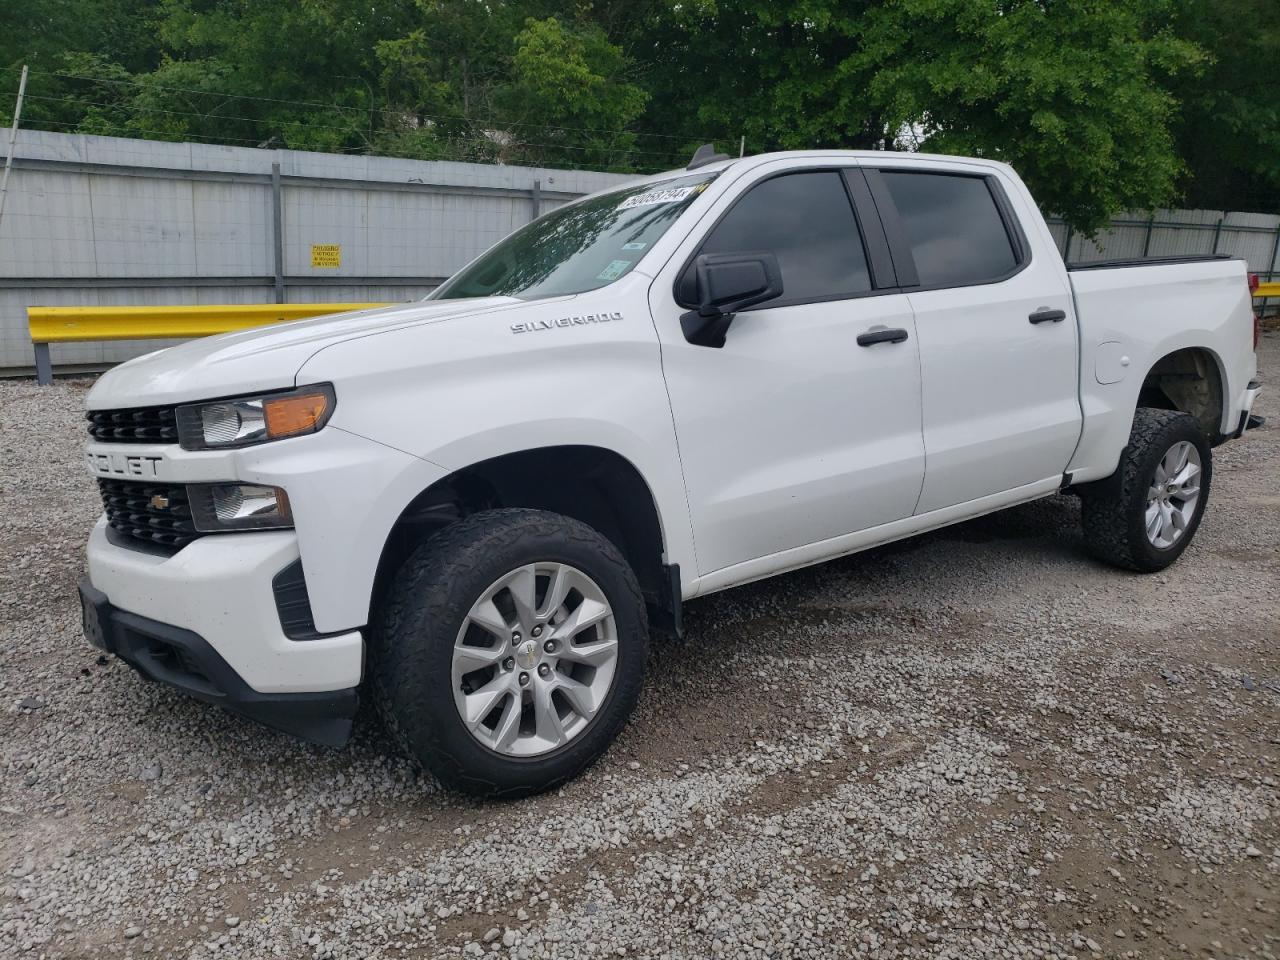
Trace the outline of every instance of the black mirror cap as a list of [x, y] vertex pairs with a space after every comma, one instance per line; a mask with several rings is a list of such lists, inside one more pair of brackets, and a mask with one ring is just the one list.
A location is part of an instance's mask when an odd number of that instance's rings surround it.
[[698, 306], [681, 317], [682, 329], [689, 343], [720, 348], [735, 313], [781, 296], [784, 289], [780, 268], [774, 253], [763, 251], [723, 254], [705, 254], [697, 257], [694, 264]]
[[780, 268], [775, 254], [765, 251], [722, 254], [703, 254], [695, 260], [698, 297], [698, 312], [703, 315], [731, 314], [782, 295], [784, 289]]

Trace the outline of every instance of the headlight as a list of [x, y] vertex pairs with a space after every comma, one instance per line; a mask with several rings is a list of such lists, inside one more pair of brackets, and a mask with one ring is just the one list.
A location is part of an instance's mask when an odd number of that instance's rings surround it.
[[275, 529], [291, 527], [293, 522], [289, 502], [284, 490], [273, 486], [228, 483], [224, 484], [191, 484], [186, 488], [193, 522], [198, 531], [210, 533], [241, 530]]
[[321, 429], [332, 414], [336, 402], [332, 385], [322, 384], [291, 391], [187, 405], [177, 408], [177, 421], [180, 445], [183, 449], [196, 450], [236, 448], [315, 432]]

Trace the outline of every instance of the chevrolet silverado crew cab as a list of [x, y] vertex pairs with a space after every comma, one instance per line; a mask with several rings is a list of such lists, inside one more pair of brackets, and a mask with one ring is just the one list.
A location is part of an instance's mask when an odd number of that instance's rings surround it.
[[1070, 489], [1083, 499], [1084, 539], [1101, 560], [1135, 571], [1160, 571], [1186, 550], [1207, 507], [1214, 446], [1245, 432], [1256, 394], [1256, 329], [1244, 263], [1227, 257], [1065, 266], [1028, 190], [1009, 166], [986, 160], [873, 152], [800, 152], [729, 159], [701, 149], [688, 168], [594, 194], [544, 214], [477, 258], [422, 301], [199, 339], [122, 364], [101, 377], [88, 396], [87, 468], [99, 485], [105, 512], [91, 532], [82, 598], [87, 637], [151, 678], [319, 743], [345, 742], [361, 691], [371, 697], [402, 749], [447, 784], [487, 795], [519, 795], [561, 784], [605, 751], [638, 700], [650, 630], [679, 634], [683, 601]]

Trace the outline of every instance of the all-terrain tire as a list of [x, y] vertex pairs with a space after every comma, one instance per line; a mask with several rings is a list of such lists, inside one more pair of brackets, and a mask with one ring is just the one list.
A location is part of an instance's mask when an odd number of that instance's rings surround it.
[[[626, 722], [639, 696], [646, 660], [648, 629], [644, 602], [634, 572], [611, 541], [586, 524], [558, 514], [528, 509], [497, 509], [479, 513], [445, 527], [420, 545], [401, 566], [374, 615], [371, 627], [369, 672], [372, 698], [389, 732], [403, 751], [448, 787], [486, 797], [519, 797], [551, 789], [572, 778], [602, 755]], [[477, 741], [463, 724], [452, 691], [452, 659], [455, 642], [471, 607], [491, 584], [516, 567], [535, 562], [568, 563], [593, 579], [606, 596], [617, 624], [618, 658], [610, 690], [585, 729], [556, 749], [533, 757], [513, 757], [496, 752]]]
[[[1185, 551], [1195, 534], [1208, 501], [1212, 476], [1211, 449], [1207, 438], [1196, 420], [1186, 413], [1142, 407], [1136, 410], [1129, 440], [1122, 454], [1116, 471], [1111, 477], [1081, 487], [1083, 529], [1087, 546], [1097, 558], [1121, 568], [1142, 572], [1156, 572], [1169, 566]], [[1200, 490], [1194, 512], [1183, 534], [1168, 547], [1157, 547], [1147, 535], [1145, 516], [1148, 504], [1148, 495], [1158, 464], [1169, 450], [1184, 440], [1194, 445], [1201, 461]]]

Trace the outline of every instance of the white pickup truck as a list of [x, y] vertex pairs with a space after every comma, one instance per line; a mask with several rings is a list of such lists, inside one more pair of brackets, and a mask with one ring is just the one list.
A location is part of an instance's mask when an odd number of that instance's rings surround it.
[[1256, 394], [1256, 326], [1243, 262], [1224, 257], [1066, 267], [1029, 192], [1009, 166], [986, 160], [888, 153], [812, 151], [728, 159], [702, 149], [688, 168], [596, 194], [547, 213], [480, 256], [423, 301], [201, 339], [125, 363], [103, 375], [89, 394], [87, 467], [100, 486], [105, 512], [91, 533], [82, 595], [87, 637], [149, 677], [317, 742], [346, 741], [360, 690], [369, 693], [402, 748], [449, 785], [488, 795], [520, 795], [563, 783], [606, 750], [638, 699], [650, 628], [679, 633], [682, 601], [1070, 489], [1082, 496], [1085, 540], [1102, 560], [1136, 571], [1161, 570], [1188, 548], [1210, 495], [1212, 447], [1245, 432]]

